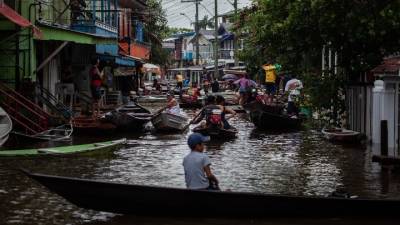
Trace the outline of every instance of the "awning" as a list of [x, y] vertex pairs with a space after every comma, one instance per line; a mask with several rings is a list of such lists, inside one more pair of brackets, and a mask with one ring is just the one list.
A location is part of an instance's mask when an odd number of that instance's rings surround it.
[[41, 40], [67, 41], [76, 43], [81, 44], [117, 44], [117, 40], [116, 38], [83, 32], [73, 30], [63, 27], [57, 27], [42, 23], [39, 26], [43, 34]]
[[28, 20], [27, 19], [23, 17], [7, 5], [2, 1], [0, 3], [0, 14], [7, 18], [8, 19], [12, 22], [20, 26], [25, 28], [29, 27], [33, 29], [33, 33], [35, 37], [40, 39], [41, 37], [41, 31]]
[[121, 66], [125, 66], [134, 67], [135, 65], [135, 61], [132, 59], [126, 57], [118, 56], [115, 61], [116, 63], [117, 64]]
[[161, 72], [160, 67], [156, 65], [148, 63], [147, 63], [143, 65], [144, 70], [147, 72], [149, 72], [157, 74], [159, 74], [160, 76]]
[[135, 60], [124, 56], [120, 56], [106, 55], [98, 54], [99, 59], [105, 61], [109, 61], [113, 62], [118, 65], [120, 66], [133, 67], [135, 66]]

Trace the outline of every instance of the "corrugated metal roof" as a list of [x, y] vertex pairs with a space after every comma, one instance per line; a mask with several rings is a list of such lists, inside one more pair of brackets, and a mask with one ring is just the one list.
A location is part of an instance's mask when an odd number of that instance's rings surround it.
[[382, 64], [374, 68], [371, 72], [375, 74], [373, 75], [399, 75], [400, 65], [400, 56], [395, 56], [397, 57], [385, 58]]

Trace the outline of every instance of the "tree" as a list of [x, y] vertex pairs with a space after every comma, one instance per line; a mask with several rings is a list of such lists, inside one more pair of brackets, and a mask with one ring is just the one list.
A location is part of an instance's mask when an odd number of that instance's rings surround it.
[[[244, 51], [240, 53], [241, 59], [247, 62], [251, 70], [256, 71], [264, 61], [279, 62], [286, 70], [303, 75], [303, 79], [309, 82], [306, 86], [312, 86], [310, 92], [314, 106], [320, 108], [331, 108], [332, 102], [340, 102], [338, 91], [349, 81], [358, 79], [360, 75], [370, 70], [381, 62], [383, 57], [400, 51], [400, 13], [400, 2], [393, 0], [376, 1], [372, 0], [358, 0], [352, 1], [340, 0], [254, 0], [252, 7], [245, 10], [236, 22], [236, 33], [243, 34], [245, 46]], [[338, 53], [338, 74], [334, 74], [333, 71], [321, 71], [321, 51], [324, 46]]]
[[214, 29], [214, 23], [212, 18], [209, 19], [207, 15], [206, 15], [202, 18], [204, 19], [199, 20], [198, 25], [200, 30], [201, 29], [208, 29], [206, 28]]
[[175, 34], [177, 34], [189, 32], [193, 32], [193, 30], [188, 28], [182, 28], [172, 27], [168, 27], [168, 29], [166, 37], [169, 37]]
[[151, 45], [151, 54], [150, 58], [151, 62], [160, 65], [164, 65], [168, 63], [168, 54], [162, 47], [162, 41], [168, 34], [168, 30], [166, 14], [161, 5], [161, 0], [147, 0], [147, 4], [149, 8], [149, 17], [146, 22], [145, 31], [148, 35], [148, 39]]

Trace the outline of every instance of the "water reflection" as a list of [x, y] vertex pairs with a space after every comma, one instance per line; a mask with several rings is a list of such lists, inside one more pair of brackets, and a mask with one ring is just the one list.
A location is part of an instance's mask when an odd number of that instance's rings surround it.
[[[400, 179], [398, 175], [382, 173], [379, 165], [371, 162], [370, 150], [333, 145], [323, 140], [317, 131], [306, 131], [286, 133], [265, 133], [255, 130], [253, 125], [244, 118], [239, 117], [231, 122], [239, 131], [238, 138], [226, 141], [214, 140], [207, 144], [207, 151], [212, 161], [212, 167], [221, 182], [222, 188], [238, 191], [243, 191], [297, 195], [327, 195], [338, 188], [343, 188], [356, 195], [375, 198], [390, 197], [399, 197]], [[0, 224], [74, 224], [88, 222], [92, 224], [104, 222], [116, 224], [145, 224], [181, 224], [200, 224], [199, 220], [192, 220], [172, 218], [161, 220], [143, 217], [118, 216], [108, 213], [96, 212], [77, 208], [11, 168], [23, 167], [38, 172], [135, 184], [154, 185], [173, 187], [184, 187], [182, 160], [189, 150], [186, 144], [186, 139], [190, 132], [180, 134], [159, 134], [155, 133], [135, 134], [121, 134], [110, 138], [129, 137], [129, 144], [113, 154], [90, 157], [79, 156], [17, 159], [0, 159]], [[244, 223], [275, 224], [293, 224], [291, 220], [255, 221], [244, 221]], [[202, 222], [212, 224], [241, 224], [240, 221], [206, 219]], [[73, 143], [84, 143], [98, 141], [98, 137], [74, 137]], [[305, 219], [303, 223], [321, 224]]]

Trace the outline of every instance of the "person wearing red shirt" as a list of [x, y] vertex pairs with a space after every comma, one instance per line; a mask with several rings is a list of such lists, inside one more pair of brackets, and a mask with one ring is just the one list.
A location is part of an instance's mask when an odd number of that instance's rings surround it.
[[89, 69], [90, 84], [91, 92], [93, 100], [92, 105], [92, 109], [93, 115], [99, 114], [100, 110], [99, 101], [101, 97], [101, 92], [100, 90], [102, 82], [101, 74], [98, 67], [99, 65], [99, 61], [96, 57], [94, 60], [93, 58], [91, 62], [92, 66], [90, 70]]

